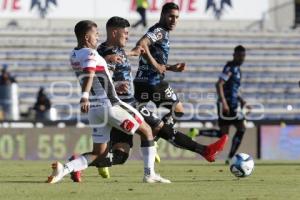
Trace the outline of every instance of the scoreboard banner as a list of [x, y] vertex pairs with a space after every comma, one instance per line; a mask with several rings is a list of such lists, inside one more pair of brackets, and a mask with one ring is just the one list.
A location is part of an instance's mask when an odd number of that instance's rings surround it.
[[[90, 134], [91, 129], [87, 128], [77, 128], [74, 126], [70, 126], [63, 128], [54, 127], [34, 128], [0, 128], [0, 160], [66, 160], [71, 154], [79, 154], [91, 151], [92, 149], [92, 140]], [[201, 156], [195, 154], [195, 153], [177, 148], [161, 139], [158, 142], [159, 145], [158, 152], [162, 159], [173, 160], [178, 160], [182, 159], [186, 160], [191, 159], [202, 159]], [[244, 145], [241, 146], [241, 152], [246, 152], [256, 158], [256, 129], [252, 128], [247, 130], [244, 141]], [[142, 158], [140, 150], [140, 139], [138, 135], [134, 135], [134, 146], [131, 152], [130, 159], [140, 159]], [[196, 139], [203, 144], [207, 144], [216, 141], [216, 139], [200, 137]], [[225, 158], [228, 152], [230, 145], [227, 145], [226, 149], [220, 156], [220, 158]], [[185, 133], [190, 129], [186, 128], [180, 130]]]
[[[20, 18], [43, 18], [56, 19], [60, 18], [73, 19], [81, 19], [85, 18], [92, 19], [107, 19], [112, 16], [116, 15], [130, 19], [136, 19], [139, 17], [136, 11], [136, 0], [66, 0], [0, 0], [0, 18], [11, 18], [15, 19]], [[195, 20], [199, 19], [214, 20], [218, 18], [226, 20], [260, 20], [264, 11], [268, 10], [269, 2], [268, 0], [189, 0], [148, 0], [149, 4], [149, 7], [147, 15], [149, 19], [157, 19], [159, 18], [162, 5], [168, 2], [172, 1], [176, 3], [180, 6], [180, 19], [191, 19]]]

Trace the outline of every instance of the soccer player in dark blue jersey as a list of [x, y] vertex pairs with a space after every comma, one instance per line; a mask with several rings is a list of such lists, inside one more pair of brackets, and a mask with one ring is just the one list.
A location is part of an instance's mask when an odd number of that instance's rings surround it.
[[168, 83], [164, 80], [165, 72], [167, 71], [180, 72], [184, 71], [186, 67], [186, 63], [179, 63], [172, 65], [168, 65], [169, 48], [170, 50], [169, 41], [169, 32], [175, 29], [179, 16], [179, 6], [172, 2], [171, 3], [167, 3], [163, 6], [159, 22], [152, 26], [144, 36], [137, 42], [137, 46], [141, 46], [145, 51], [144, 55], [140, 56], [139, 67], [134, 81], [135, 91], [135, 98], [141, 103], [146, 103], [150, 101], [156, 104], [157, 107], [162, 106], [170, 110], [163, 118], [163, 121], [173, 126], [177, 119], [183, 116], [184, 112], [183, 106], [176, 94]]
[[[218, 97], [217, 108], [218, 106], [218, 122], [220, 129], [201, 130], [197, 133], [200, 135], [212, 137], [220, 137], [224, 135], [229, 133], [229, 129], [231, 125], [235, 126], [236, 132], [232, 140], [232, 145], [226, 163], [234, 156], [238, 149], [240, 145], [246, 130], [245, 124], [245, 120], [244, 115], [240, 112], [238, 112], [239, 104], [240, 104], [242, 108], [247, 107], [247, 109], [251, 109], [251, 106], [246, 106], [246, 102], [240, 95], [239, 89], [240, 89], [242, 74], [240, 69], [245, 59], [246, 55], [246, 49], [240, 45], [235, 47], [232, 61], [227, 62], [220, 76], [216, 86]], [[197, 131], [196, 129], [191, 131]]]

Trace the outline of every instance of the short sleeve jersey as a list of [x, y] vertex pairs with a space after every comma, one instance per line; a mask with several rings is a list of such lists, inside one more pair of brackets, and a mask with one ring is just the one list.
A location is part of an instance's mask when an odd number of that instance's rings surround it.
[[224, 94], [228, 104], [231, 107], [237, 107], [238, 103], [239, 87], [240, 89], [241, 83], [241, 78], [242, 76], [241, 71], [239, 66], [238, 66], [233, 62], [228, 62], [224, 67], [222, 72], [219, 77], [221, 79], [225, 81], [224, 88]]
[[88, 48], [83, 48], [79, 49], [75, 49], [71, 51], [70, 57], [70, 61], [72, 68], [79, 79], [80, 84], [82, 84], [82, 79], [85, 75], [84, 71], [95, 71], [95, 75], [93, 80], [92, 87], [90, 93], [90, 97], [91, 95], [90, 101], [103, 101], [108, 102], [112, 105], [116, 104], [120, 101], [117, 95], [111, 78], [109, 72], [106, 61], [100, 56], [96, 50]]
[[118, 63], [111, 67], [111, 69], [113, 72], [112, 78], [115, 83], [119, 81], [128, 81], [129, 85], [129, 88], [128, 93], [124, 94], [118, 94], [121, 100], [133, 98], [134, 96], [134, 91], [133, 87], [131, 69], [131, 65], [126, 54], [124, 49], [123, 48], [113, 47], [108, 47], [106, 43], [102, 43], [98, 48], [97, 50], [100, 55], [104, 57], [108, 55], [112, 55], [116, 54], [122, 58], [122, 63]]
[[[156, 61], [160, 64], [167, 64], [168, 60], [170, 46], [169, 48], [169, 32], [159, 24], [155, 24], [155, 25], [151, 27], [145, 35], [145, 37], [146, 37], [150, 40], [151, 44], [149, 48], [151, 54]], [[151, 85], [156, 85], [160, 83], [164, 78], [164, 74], [160, 74], [155, 68], [154, 66], [147, 62], [147, 60], [142, 57], [140, 57], [139, 64], [139, 66], [135, 79], [136, 82], [145, 82]]]

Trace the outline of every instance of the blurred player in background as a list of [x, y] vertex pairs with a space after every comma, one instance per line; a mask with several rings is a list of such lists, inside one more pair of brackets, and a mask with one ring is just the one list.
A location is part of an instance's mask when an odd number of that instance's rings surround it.
[[143, 181], [149, 183], [170, 183], [170, 181], [161, 177], [155, 173], [154, 164], [156, 149], [154, 143], [151, 129], [148, 124], [144, 122], [143, 117], [134, 108], [120, 100], [117, 95], [105, 60], [100, 56], [96, 50], [99, 36], [97, 28], [97, 24], [91, 21], [85, 20], [77, 23], [75, 27], [75, 34], [78, 42], [77, 46], [71, 53], [70, 61], [73, 69], [78, 77], [82, 88], [82, 96], [80, 101], [81, 105], [81, 111], [88, 114], [89, 123], [93, 130], [92, 134], [93, 142], [93, 151], [85, 153], [64, 165], [58, 162], [52, 163], [53, 172], [48, 178], [48, 183], [55, 183], [61, 181], [64, 176], [70, 173], [81, 171], [91, 166], [98, 166], [98, 163], [105, 158], [108, 152], [107, 144], [110, 139], [110, 133], [112, 128], [116, 128], [127, 134], [133, 135], [136, 131], [141, 137], [141, 151], [143, 155], [144, 163], [144, 176]]
[[141, 46], [145, 51], [145, 55], [140, 56], [139, 67], [134, 81], [135, 91], [135, 97], [138, 102], [145, 103], [151, 101], [155, 103], [157, 107], [162, 106], [170, 110], [163, 118], [164, 122], [173, 126], [178, 118], [182, 117], [184, 113], [183, 105], [182, 104], [168, 82], [164, 80], [165, 72], [167, 71], [180, 72], [184, 71], [186, 67], [186, 63], [179, 63], [172, 65], [168, 65], [169, 45], [169, 32], [175, 29], [179, 16], [179, 7], [174, 3], [167, 3], [163, 6], [159, 22], [150, 28], [146, 34], [137, 42], [137, 46]]
[[241, 108], [245, 107], [250, 110], [251, 108], [246, 102], [240, 95], [239, 89], [240, 89], [242, 75], [241, 70], [241, 66], [244, 62], [246, 55], [246, 50], [242, 45], [235, 47], [233, 56], [233, 60], [228, 62], [224, 67], [223, 71], [220, 76], [216, 86], [218, 97], [217, 108], [218, 106], [218, 122], [220, 129], [200, 130], [195, 129], [191, 129], [191, 135], [199, 135], [211, 137], [221, 137], [225, 134], [229, 133], [230, 126], [232, 125], [236, 128], [236, 132], [232, 140], [231, 148], [226, 163], [228, 164], [230, 159], [235, 155], [242, 141], [245, 131], [246, 131], [244, 114], [242, 112], [238, 112], [239, 104], [240, 102]]
[[293, 24], [292, 28], [295, 29], [299, 26], [300, 22], [300, 0], [294, 0], [294, 9], [295, 7], [294, 12], [295, 13], [294, 16], [295, 14], [294, 21], [294, 26]]
[[145, 29], [147, 26], [147, 17], [146, 13], [149, 6], [148, 0], [136, 0], [137, 6], [137, 11], [141, 17], [141, 19], [135, 23], [132, 27], [135, 28], [139, 26], [141, 24]]
[[[131, 65], [128, 59], [128, 56], [140, 56], [143, 50], [140, 46], [135, 47], [132, 51], [126, 52], [124, 49], [127, 44], [130, 24], [126, 19], [119, 17], [113, 17], [108, 20], [106, 25], [107, 35], [107, 40], [98, 47], [99, 54], [104, 57], [107, 61], [113, 74], [112, 78], [118, 95], [121, 100], [136, 107], [145, 120], [151, 127], [154, 135], [162, 138], [174, 145], [180, 148], [192, 151], [203, 156], [208, 162], [213, 162], [217, 153], [221, 151], [227, 140], [227, 135], [226, 135], [215, 143], [208, 146], [197, 143], [187, 136], [179, 131], [175, 130], [171, 125], [166, 124], [149, 110], [145, 105], [138, 105], [134, 97], [133, 80], [131, 72]], [[107, 162], [103, 162], [103, 167], [125, 163], [129, 155], [130, 148], [133, 146], [133, 136], [126, 134], [114, 127], [111, 132], [111, 139], [110, 143], [111, 145], [112, 159], [107, 159]], [[99, 174], [104, 177], [109, 177], [107, 168], [99, 168]]]

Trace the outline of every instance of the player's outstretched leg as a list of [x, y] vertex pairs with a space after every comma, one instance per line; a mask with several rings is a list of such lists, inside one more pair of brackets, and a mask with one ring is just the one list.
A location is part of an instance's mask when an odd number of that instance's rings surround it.
[[223, 150], [224, 147], [228, 140], [228, 138], [227, 134], [225, 134], [216, 142], [208, 146], [200, 144], [194, 141], [189, 137], [183, 133], [174, 129], [172, 126], [164, 124], [158, 133], [158, 136], [173, 144], [173, 145], [178, 147], [181, 148], [192, 151], [199, 154], [203, 156], [207, 161], [212, 162], [214, 161], [216, 156], [219, 152]]
[[228, 140], [228, 135], [226, 134], [224, 134], [219, 140], [212, 144], [208, 145], [205, 151], [202, 155], [208, 162], [214, 162], [215, 160], [216, 155], [223, 150], [224, 147]]
[[62, 163], [58, 162], [54, 162], [51, 167], [52, 167], [52, 173], [48, 178], [47, 183], [51, 183], [51, 184], [59, 182], [63, 179], [64, 176], [73, 172], [76, 172], [84, 170], [90, 166], [97, 166], [97, 163], [105, 157], [107, 153], [107, 144], [105, 143], [94, 143], [93, 150], [93, 152], [86, 153], [79, 156], [75, 159], [63, 165]]

